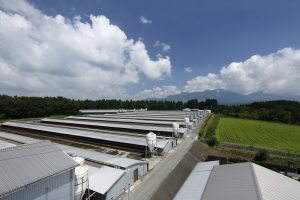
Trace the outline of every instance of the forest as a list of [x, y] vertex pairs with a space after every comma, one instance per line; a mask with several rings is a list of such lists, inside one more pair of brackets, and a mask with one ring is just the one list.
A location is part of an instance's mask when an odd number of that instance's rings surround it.
[[196, 108], [205, 109], [216, 108], [217, 101], [208, 99], [202, 102], [198, 102], [197, 100], [192, 100], [187, 102], [177, 101], [148, 100], [108, 100], [104, 99], [98, 100], [79, 100], [69, 99], [62, 97], [24, 97], [14, 96], [0, 95], [0, 119], [17, 119], [24, 118], [41, 117], [45, 117], [53, 115], [73, 115], [78, 113], [80, 109], [142, 109], [140, 108], [151, 110], [180, 110], [184, 108]]
[[278, 100], [279, 101], [256, 102], [250, 104], [238, 105], [218, 105], [216, 112], [226, 116], [242, 118], [258, 120], [278, 122], [290, 124], [296, 124], [300, 125], [300, 103], [296, 101]]
[[13, 119], [37, 117], [45, 117], [53, 115], [71, 115], [78, 114], [79, 109], [139, 109], [141, 108], [151, 110], [180, 110], [184, 108], [203, 109], [209, 109], [216, 113], [230, 117], [234, 117], [270, 121], [292, 124], [300, 124], [300, 103], [296, 101], [288, 101], [284, 100], [263, 102], [257, 102], [249, 104], [235, 105], [219, 105], [217, 100], [213, 99], [207, 99], [204, 101], [199, 101], [196, 99], [192, 99], [186, 102], [180, 101], [148, 100], [108, 100], [104, 99], [96, 100], [77, 100], [60, 97], [28, 97], [14, 96], [0, 95], [0, 119]]

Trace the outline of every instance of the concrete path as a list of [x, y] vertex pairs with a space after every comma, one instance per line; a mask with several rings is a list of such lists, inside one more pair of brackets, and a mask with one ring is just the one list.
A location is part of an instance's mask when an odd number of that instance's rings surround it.
[[[198, 139], [199, 130], [203, 123], [205, 119], [204, 117], [198, 124], [184, 140], [178, 145], [174, 149], [175, 151], [166, 155], [164, 159], [157, 164], [146, 176], [144, 176], [140, 184], [137, 185], [130, 193], [130, 200], [149, 200], [157, 190], [160, 185], [163, 181], [177, 165], [188, 151], [192, 145], [194, 141]], [[125, 200], [129, 199], [127, 195], [123, 199]]]

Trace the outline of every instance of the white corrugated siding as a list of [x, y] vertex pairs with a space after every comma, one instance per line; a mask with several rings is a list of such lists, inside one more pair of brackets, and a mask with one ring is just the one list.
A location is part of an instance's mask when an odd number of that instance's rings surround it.
[[47, 179], [40, 181], [28, 186], [21, 190], [15, 192], [7, 196], [0, 200], [73, 200], [74, 198], [74, 182], [73, 184], [74, 176], [74, 172], [72, 169], [61, 174], [47, 178]]

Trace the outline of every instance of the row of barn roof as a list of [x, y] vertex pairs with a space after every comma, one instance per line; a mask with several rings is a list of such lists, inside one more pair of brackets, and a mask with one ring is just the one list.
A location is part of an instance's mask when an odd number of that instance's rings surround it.
[[[199, 118], [203, 117], [205, 113], [174, 111], [160, 112], [140, 111], [129, 114], [123, 111], [116, 114], [102, 114], [107, 112], [105, 111], [97, 113], [93, 111], [81, 116], [71, 116], [64, 119], [44, 119], [39, 122], [26, 122], [14, 121], [6, 122], [1, 125], [0, 140], [0, 151], [3, 155], [10, 151], [9, 156], [0, 157], [0, 179], [7, 180], [0, 185], [0, 199], [21, 199], [36, 199], [34, 197], [47, 195], [51, 199], [71, 199], [82, 198], [82, 195], [79, 196], [69, 191], [78, 191], [78, 184], [74, 186], [74, 182], [78, 181], [77, 177], [74, 173], [78, 172], [80, 166], [70, 157], [83, 157], [86, 161], [84, 165], [88, 168], [88, 187], [91, 192], [84, 196], [90, 195], [96, 198], [107, 199], [117, 199], [128, 189], [128, 185], [132, 185], [137, 180], [146, 174], [149, 168], [148, 163], [144, 161], [127, 158], [61, 144], [54, 143], [37, 139], [40, 136], [48, 136], [61, 138], [78, 141], [132, 151], [144, 152], [147, 147], [145, 136], [149, 131], [157, 133], [157, 152], [160, 156], [165, 154], [177, 145], [178, 137], [184, 137], [188, 132], [186, 118], [189, 119], [189, 127], [196, 123]], [[178, 133], [175, 137], [172, 126], [175, 121], [179, 126]], [[53, 163], [55, 162], [53, 169], [46, 170], [42, 169]], [[23, 167], [25, 171], [19, 171], [20, 176], [13, 175], [18, 169]], [[28, 133], [36, 138], [19, 135], [20, 131], [22, 133]], [[30, 170], [35, 171], [33, 177], [31, 177]], [[5, 162], [10, 159], [12, 162]], [[10, 173], [5, 173], [7, 169]], [[84, 181], [83, 176], [81, 186]], [[111, 111], [107, 113], [115, 113]], [[41, 158], [42, 160], [36, 161]]]
[[300, 199], [300, 182], [286, 176], [250, 162], [233, 164], [219, 165], [219, 161], [212, 161], [208, 162], [201, 162], [196, 165], [174, 198], [174, 200], [230, 200], [296, 200]]

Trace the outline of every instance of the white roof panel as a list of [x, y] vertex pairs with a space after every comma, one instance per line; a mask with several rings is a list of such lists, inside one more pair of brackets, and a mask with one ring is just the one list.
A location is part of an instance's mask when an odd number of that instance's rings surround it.
[[118, 115], [96, 115], [90, 114], [86, 116], [95, 117], [103, 117], [110, 118], [127, 119], [140, 119], [147, 120], [164, 121], [174, 121], [172, 122], [184, 121], [184, 117], [180, 118], [168, 117], [159, 117], [143, 116], [134, 116]]
[[221, 199], [236, 200], [260, 200], [258, 190], [257, 192], [256, 183], [253, 178], [252, 174], [251, 163], [241, 163], [239, 164], [232, 164], [216, 166], [212, 171], [210, 177], [208, 181], [201, 200], [217, 200]]
[[[104, 153], [98, 152], [92, 150], [84, 149], [66, 145], [58, 144], [57, 145], [58, 147], [65, 152], [70, 155], [83, 157], [89, 160], [101, 163], [105, 165], [110, 165], [119, 167], [123, 168], [127, 168], [134, 165], [144, 164], [148, 163], [144, 161], [127, 158]], [[2, 137], [6, 139], [27, 144], [32, 143], [43, 141], [36, 139], [32, 138], [9, 133], [0, 132], [0, 138]], [[4, 142], [6, 141], [0, 141], [0, 150], [2, 145], [4, 149]], [[7, 145], [11, 145], [16, 146], [16, 145], [6, 142], [9, 143], [5, 146], [8, 147]]]
[[239, 199], [248, 200], [298, 200], [300, 196], [300, 182], [278, 173], [253, 163], [247, 162], [249, 163], [242, 163], [223, 165], [214, 167], [210, 176], [203, 194], [202, 200], [220, 199], [241, 200]]
[[145, 164], [147, 164], [147, 162], [118, 156], [108, 154], [80, 148], [64, 145], [58, 145], [63, 151], [70, 155], [83, 157], [89, 160], [107, 165], [115, 166], [123, 168], [127, 168], [134, 165]]
[[[62, 134], [75, 136], [92, 138], [97, 139], [116, 142], [146, 146], [146, 139], [143, 137], [136, 137], [124, 135], [108, 134], [95, 131], [85, 130], [74, 129], [55, 126], [48, 126], [37, 124], [27, 123], [17, 122], [9, 121], [11, 122], [7, 122], [3, 123], [3, 125], [13, 127], [23, 128], [32, 130], [43, 131], [52, 132], [58, 134]], [[164, 149], [166, 145], [171, 141], [167, 139], [157, 139], [157, 147], [161, 149]]]
[[[169, 127], [162, 127], [150, 126], [131, 124], [120, 124], [112, 123], [98, 122], [84, 121], [74, 120], [54, 119], [43, 119], [40, 121], [45, 122], [60, 123], [73, 125], [85, 125], [99, 127], [107, 127], [121, 129], [134, 130], [138, 130], [145, 131], [145, 133], [146, 135], [149, 131], [158, 132], [156, 133], [161, 132], [170, 133], [171, 136], [174, 131], [173, 132], [173, 128]], [[180, 128], [179, 131], [180, 132], [184, 133], [185, 129], [186, 128]]]
[[293, 179], [268, 169], [255, 164], [252, 164], [255, 174], [259, 189], [263, 200], [295, 200], [300, 199], [300, 182], [297, 181]]
[[88, 170], [89, 186], [90, 189], [101, 194], [104, 194], [111, 189], [114, 184], [125, 174], [125, 170], [118, 169], [105, 166], [101, 166], [100, 168], [92, 167], [93, 166], [88, 166]]
[[11, 147], [18, 146], [14, 144], [6, 141], [0, 140], [0, 149], [3, 149]]
[[211, 161], [209, 162], [201, 162], [196, 165], [180, 189], [177, 193], [174, 199], [175, 200], [197, 200], [201, 199], [201, 197], [209, 177], [214, 166], [215, 166], [219, 165], [219, 161]]
[[188, 178], [182, 186], [176, 195], [174, 199], [175, 200], [200, 200], [205, 187], [211, 172], [212, 171], [204, 171], [200, 172], [191, 172], [190, 176]]
[[102, 110], [94, 109], [88, 109], [84, 110], [80, 110], [78, 111], [84, 114], [93, 113], [100, 113], [98, 114], [102, 113], [104, 114], [107, 113], [117, 113], [121, 110], [114, 109], [108, 110], [110, 109], [105, 110], [107, 109]]
[[[175, 123], [171, 121], [153, 121], [149, 120], [131, 119], [113, 118], [100, 117], [94, 117], [76, 116], [70, 116], [65, 119], [80, 120], [86, 120], [95, 121], [112, 122], [130, 123], [143, 124], [148, 124], [153, 125], [151, 124], [160, 125], [168, 125], [171, 127], [172, 127], [172, 123]], [[180, 120], [178, 120], [180, 125], [184, 125], [184, 122], [180, 122]]]
[[23, 143], [27, 144], [32, 143], [40, 142], [41, 140], [36, 139], [28, 137], [15, 134], [9, 133], [4, 132], [0, 131], [0, 138], [3, 138], [17, 142]]

